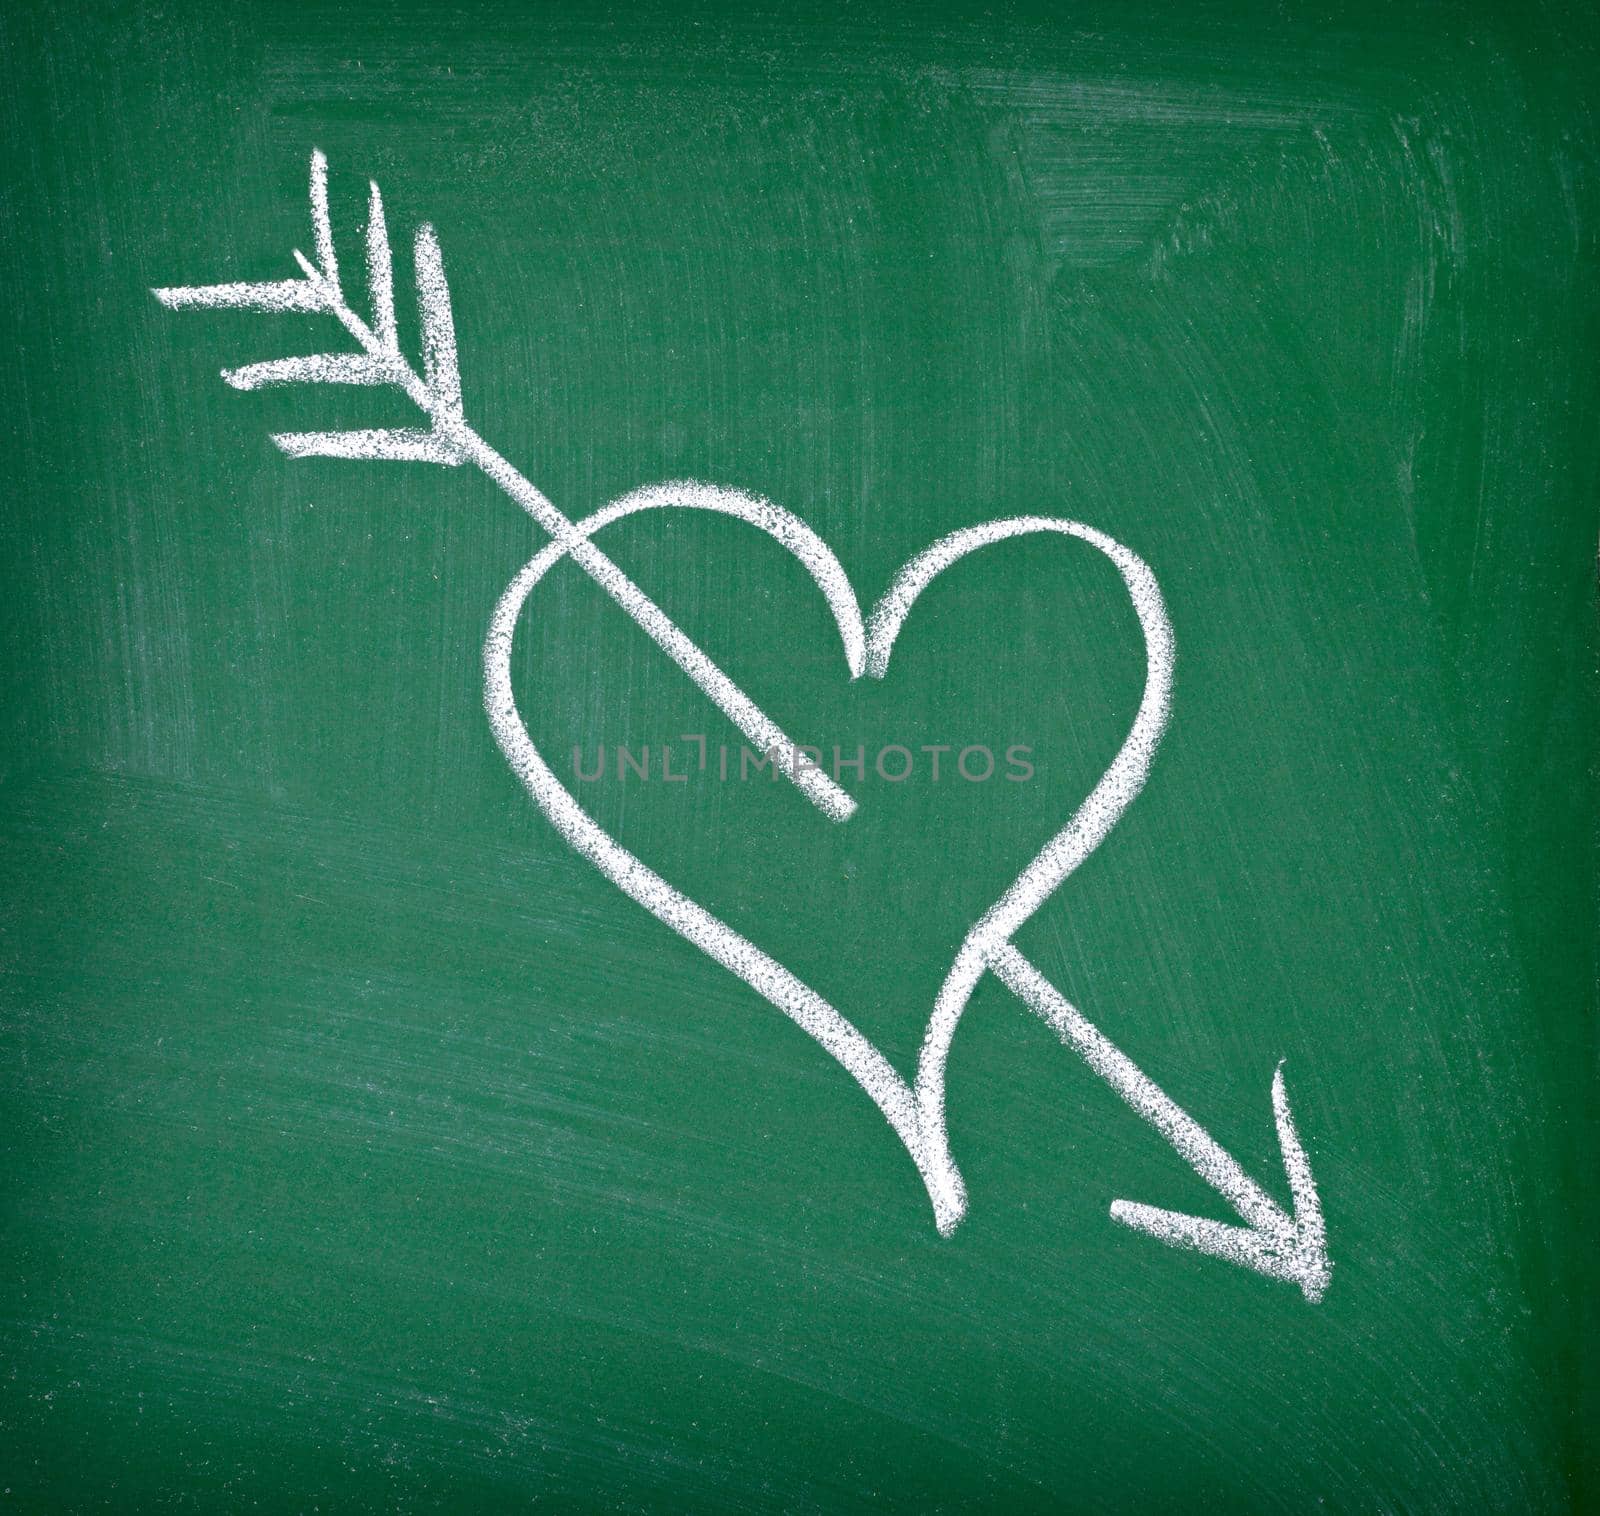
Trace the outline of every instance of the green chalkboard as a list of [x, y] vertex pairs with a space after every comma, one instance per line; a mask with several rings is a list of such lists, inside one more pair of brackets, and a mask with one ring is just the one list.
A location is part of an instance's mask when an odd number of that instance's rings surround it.
[[1166, 4], [993, 8], [195, 3], [4, 7], [1, 265], [7, 297], [0, 763], [0, 1509], [1563, 1512], [1594, 1505], [1596, 539], [1600, 523], [1595, 25], [1581, 7]]

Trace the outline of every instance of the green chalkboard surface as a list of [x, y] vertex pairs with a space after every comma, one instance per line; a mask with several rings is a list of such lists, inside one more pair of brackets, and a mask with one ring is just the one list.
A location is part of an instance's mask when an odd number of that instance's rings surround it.
[[1596, 24], [1577, 6], [1098, 4], [1027, 8], [340, 4], [13, 4], [0, 13], [5, 490], [0, 559], [0, 1510], [1546, 1512], [1594, 1510], [1597, 624], [1600, 440]]

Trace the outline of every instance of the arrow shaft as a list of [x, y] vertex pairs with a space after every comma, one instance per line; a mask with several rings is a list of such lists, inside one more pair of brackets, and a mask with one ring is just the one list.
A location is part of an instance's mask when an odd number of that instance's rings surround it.
[[[568, 554], [687, 674], [761, 754], [794, 754], [797, 745], [668, 616], [653, 600], [600, 549], [546, 495], [454, 412], [442, 414], [434, 388], [402, 362], [396, 379], [410, 398], [434, 420], [445, 441], [452, 445], [567, 550]], [[858, 807], [856, 801], [818, 765], [779, 762], [787, 778], [831, 820], [846, 821]], [[382, 352], [380, 337], [348, 306], [338, 288], [320, 276], [324, 297], [336, 318], [369, 354]], [[303, 261], [309, 279], [319, 280], [318, 271]]]
[[1054, 987], [1014, 945], [1008, 942], [990, 950], [986, 960], [995, 973], [1029, 1008], [1042, 1018], [1138, 1115], [1159, 1132], [1200, 1177], [1221, 1194], [1251, 1227], [1275, 1236], [1284, 1230], [1285, 1214], [1212, 1137]]

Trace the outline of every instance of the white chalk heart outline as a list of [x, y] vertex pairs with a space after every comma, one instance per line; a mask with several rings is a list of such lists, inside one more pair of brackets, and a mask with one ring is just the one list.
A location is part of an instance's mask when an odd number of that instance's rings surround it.
[[[589, 516], [538, 552], [508, 585], [494, 611], [484, 649], [485, 705], [498, 745], [538, 806], [566, 841], [629, 897], [751, 987], [818, 1042], [870, 1097], [903, 1143], [925, 1184], [940, 1234], [950, 1235], [966, 1212], [965, 1184], [950, 1152], [945, 1120], [946, 1063], [957, 1025], [982, 975], [1012, 954], [1011, 938], [1106, 837], [1145, 784], [1170, 711], [1175, 641], [1156, 576], [1138, 555], [1103, 532], [1067, 518], [1028, 515], [996, 519], [943, 536], [901, 567], [864, 626], [858, 597], [837, 558], [816, 533], [791, 512], [747, 492], [694, 481], [675, 481], [636, 489]], [[756, 945], [667, 882], [591, 818], [544, 760], [528, 734], [514, 698], [509, 667], [517, 624], [528, 595], [553, 566], [607, 525], [643, 510], [701, 509], [735, 517], [768, 533], [802, 563], [827, 600], [840, 635], [851, 677], [884, 677], [899, 632], [921, 592], [950, 564], [997, 541], [1033, 534], [1064, 535], [1087, 543], [1108, 558], [1119, 571], [1140, 623], [1146, 654], [1146, 681], [1134, 721], [1110, 766], [1062, 827], [968, 931], [935, 998], [911, 1085], [851, 1021]]]

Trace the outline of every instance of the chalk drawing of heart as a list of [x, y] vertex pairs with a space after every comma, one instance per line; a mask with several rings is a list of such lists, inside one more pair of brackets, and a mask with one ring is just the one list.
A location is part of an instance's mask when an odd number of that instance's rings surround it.
[[944, 1120], [946, 1062], [956, 1026], [976, 985], [1020, 927], [1104, 838], [1144, 783], [1166, 720], [1172, 680], [1173, 636], [1153, 573], [1134, 554], [1103, 534], [1076, 522], [1035, 516], [989, 522], [943, 538], [903, 566], [864, 627], [857, 597], [835, 555], [802, 521], [770, 502], [730, 489], [692, 482], [652, 486], [633, 492], [576, 525], [582, 541], [631, 513], [671, 508], [707, 510], [734, 516], [768, 533], [800, 560], [827, 601], [839, 633], [850, 677], [885, 677], [897, 635], [923, 589], [954, 561], [995, 541], [1033, 533], [1057, 533], [1085, 541], [1112, 559], [1127, 587], [1144, 634], [1147, 666], [1145, 690], [1131, 730], [1106, 773], [1066, 824], [969, 931], [939, 992], [925, 1032], [914, 1085], [908, 1085], [874, 1044], [835, 1008], [735, 930], [683, 895], [596, 824], [552, 771], [529, 737], [513, 697], [509, 662], [518, 618], [533, 588], [570, 550], [564, 542], [550, 542], [512, 581], [495, 610], [485, 647], [485, 702], [499, 745], [541, 809], [570, 844], [625, 893], [741, 979], [810, 1034], [861, 1086], [900, 1137], [923, 1178], [940, 1232], [951, 1232], [966, 1210], [965, 1188], [950, 1152]]
[[[1320, 1199], [1288, 1105], [1281, 1062], [1272, 1081], [1272, 1109], [1293, 1206], [1286, 1211], [1204, 1130], [1063, 996], [1017, 948], [1011, 939], [1105, 838], [1145, 783], [1166, 723], [1171, 699], [1175, 640], [1156, 578], [1141, 558], [1113, 538], [1077, 521], [1034, 514], [991, 520], [941, 538], [903, 565], [865, 623], [856, 594], [833, 552], [792, 512], [745, 492], [692, 481], [636, 489], [581, 521], [570, 520], [466, 422], [450, 297], [437, 237], [431, 226], [418, 227], [413, 244], [424, 368], [419, 375], [399, 346], [390, 248], [380, 191], [371, 184], [365, 252], [372, 323], [357, 315], [343, 294], [329, 211], [326, 160], [313, 151], [310, 188], [315, 258], [294, 252], [302, 276], [277, 281], [162, 287], [153, 292], [166, 306], [333, 314], [356, 344], [356, 351], [272, 360], [223, 371], [224, 380], [241, 391], [296, 382], [396, 386], [423, 411], [429, 427], [279, 434], [273, 440], [289, 456], [474, 465], [545, 529], [550, 539], [510, 583], [494, 611], [484, 649], [484, 701], [494, 734], [512, 769], [563, 838], [627, 895], [739, 978], [810, 1035], [869, 1096], [905, 1147], [925, 1185], [939, 1233], [949, 1236], [964, 1216], [968, 1197], [945, 1130], [945, 1070], [955, 1030], [978, 982], [991, 971], [1040, 1017], [1234, 1209], [1242, 1226], [1116, 1199], [1112, 1218], [1176, 1246], [1211, 1255], [1298, 1286], [1309, 1302], [1320, 1300], [1331, 1277]], [[603, 588], [761, 752], [793, 752], [795, 744], [592, 540], [605, 527], [638, 511], [707, 510], [738, 518], [773, 537], [802, 563], [830, 606], [850, 677], [885, 677], [898, 634], [927, 584], [958, 560], [1001, 539], [1037, 535], [1066, 536], [1105, 554], [1120, 574], [1141, 626], [1146, 658], [1145, 686], [1132, 726], [1108, 769], [1062, 827], [968, 931], [935, 998], [911, 1083], [844, 1015], [750, 941], [680, 892], [596, 824], [555, 776], [529, 737], [513, 696], [509, 663], [519, 618], [533, 589], [555, 564], [569, 557]], [[793, 784], [833, 822], [847, 822], [857, 805], [820, 767], [802, 763], [786, 770]]]

